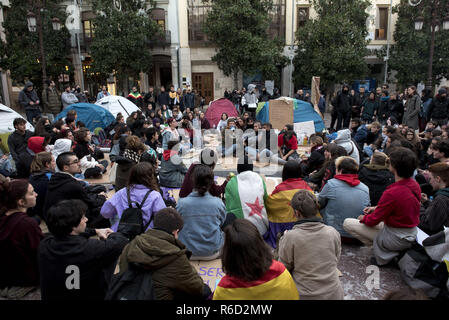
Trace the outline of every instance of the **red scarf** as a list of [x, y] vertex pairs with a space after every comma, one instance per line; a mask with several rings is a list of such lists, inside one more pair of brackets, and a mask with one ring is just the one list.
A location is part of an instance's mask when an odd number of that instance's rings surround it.
[[163, 151], [163, 156], [164, 160], [168, 161], [173, 155], [177, 154], [177, 151], [175, 151], [167, 149]]
[[360, 181], [357, 174], [342, 174], [338, 175], [335, 175], [334, 178], [345, 182], [351, 186], [352, 187], [354, 187], [360, 184]]

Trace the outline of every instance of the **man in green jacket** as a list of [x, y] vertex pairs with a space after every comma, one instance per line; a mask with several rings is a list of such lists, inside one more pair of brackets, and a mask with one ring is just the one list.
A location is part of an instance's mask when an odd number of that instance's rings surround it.
[[50, 121], [53, 121], [55, 116], [61, 112], [62, 109], [61, 94], [57, 91], [54, 80], [47, 80], [47, 87], [42, 91], [43, 108], [44, 114], [48, 117]]
[[120, 258], [120, 273], [125, 272], [128, 268], [129, 263], [138, 264], [152, 273], [152, 279], [154, 287], [154, 292], [156, 300], [190, 299], [206, 299], [211, 293], [209, 286], [205, 284], [189, 260], [191, 253], [178, 238], [178, 234], [184, 225], [182, 216], [173, 208], [165, 208], [154, 214], [154, 228], [146, 231], [145, 233], [138, 236], [125, 247]]

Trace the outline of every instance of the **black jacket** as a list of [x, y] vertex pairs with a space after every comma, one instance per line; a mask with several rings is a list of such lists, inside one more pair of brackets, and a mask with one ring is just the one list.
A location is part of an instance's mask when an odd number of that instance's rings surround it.
[[187, 93], [182, 97], [183, 107], [183, 112], [186, 108], [190, 108], [190, 109], [192, 112], [195, 105], [195, 95], [192, 93]]
[[441, 97], [437, 95], [438, 96], [434, 99], [433, 99], [429, 107], [428, 114], [428, 121], [431, 119], [443, 119], [448, 118], [449, 114], [449, 100], [447, 97], [442, 99]]
[[390, 184], [394, 183], [394, 176], [386, 167], [382, 166], [367, 164], [362, 167], [359, 172], [359, 180], [366, 185], [369, 189], [371, 204], [371, 206], [376, 206], [384, 191]]
[[74, 153], [76, 154], [77, 158], [81, 160], [84, 156], [87, 156], [92, 155], [87, 142], [78, 142], [75, 148], [74, 149]]
[[351, 109], [351, 98], [348, 91], [345, 95], [345, 93], [341, 92], [332, 103], [335, 107], [338, 113], [339, 112], [349, 112]]
[[19, 162], [21, 157], [24, 153], [28, 153], [27, 150], [27, 143], [29, 138], [33, 136], [32, 132], [28, 130], [26, 130], [24, 135], [19, 134], [16, 129], [12, 134], [9, 135], [8, 140], [8, 147], [11, 154], [15, 162]]
[[89, 218], [88, 225], [92, 225], [94, 222], [94, 218], [99, 217], [99, 212], [103, 204], [107, 200], [104, 196], [93, 193], [88, 193], [80, 181], [77, 180], [69, 174], [61, 172], [53, 174], [48, 184], [48, 188], [44, 206], [44, 215], [50, 207], [60, 201], [65, 200], [79, 199], [85, 202], [88, 207], [89, 211], [86, 215]]
[[168, 108], [170, 98], [168, 92], [164, 91], [166, 92], [160, 93], [157, 97], [157, 103], [158, 103], [161, 108], [162, 106], [163, 105], [167, 105]]
[[449, 227], [449, 188], [445, 188], [445, 189], [438, 191], [433, 201], [428, 201], [421, 206], [420, 218], [419, 220], [420, 222], [418, 227], [429, 235], [433, 235], [443, 230], [443, 226]]
[[49, 181], [51, 177], [54, 173], [47, 171], [43, 171], [30, 175], [29, 183], [33, 186], [34, 190], [37, 194], [36, 205], [31, 210], [32, 215], [34, 216], [36, 215], [44, 219], [43, 211], [44, 213], [44, 207], [47, 191]]
[[[105, 240], [89, 239], [88, 236], [95, 235], [95, 231], [76, 236], [71, 235], [59, 238], [49, 235], [41, 241], [38, 253], [38, 259], [40, 274], [41, 296], [43, 300], [103, 300], [111, 277], [114, 271], [118, 258], [128, 241], [127, 237], [119, 233], [113, 233]], [[74, 289], [70, 290], [66, 287], [66, 283], [74, 283], [74, 280], [70, 281], [70, 277], [75, 277], [75, 271], [67, 269], [69, 266], [76, 266], [79, 271], [79, 289]]]

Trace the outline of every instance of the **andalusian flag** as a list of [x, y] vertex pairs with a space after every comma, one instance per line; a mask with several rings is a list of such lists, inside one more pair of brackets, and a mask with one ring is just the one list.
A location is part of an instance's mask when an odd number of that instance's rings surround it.
[[294, 194], [301, 189], [312, 191], [306, 182], [299, 178], [297, 179], [288, 179], [277, 186], [270, 196], [266, 200], [266, 205], [269, 223], [269, 231], [264, 237], [266, 242], [270, 244], [274, 248], [276, 248], [277, 232], [283, 232], [292, 228], [297, 219], [290, 204]]
[[250, 171], [244, 171], [231, 179], [227, 184], [225, 189], [226, 209], [228, 213], [232, 212], [237, 218], [243, 218], [247, 219], [255, 225], [262, 236], [268, 231], [268, 221], [267, 212], [265, 208], [265, 201], [268, 196], [265, 183], [262, 177], [257, 173]]
[[290, 273], [281, 262], [274, 260], [273, 261], [272, 265], [262, 278], [255, 281], [249, 282], [225, 275], [218, 284], [213, 296], [213, 300], [299, 300], [299, 295], [295, 284]]

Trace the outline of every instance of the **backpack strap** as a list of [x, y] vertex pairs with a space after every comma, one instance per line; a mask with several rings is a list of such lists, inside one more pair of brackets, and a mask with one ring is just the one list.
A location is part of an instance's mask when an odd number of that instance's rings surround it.
[[[149, 195], [152, 191], [153, 190], [149, 190], [145, 195], [140, 205], [138, 205], [140, 209], [142, 209], [145, 202]], [[143, 228], [144, 232], [148, 227], [152, 221], [154, 216], [154, 213], [153, 213], [150, 218], [147, 224], [144, 225], [144, 230]]]
[[127, 194], [128, 204], [129, 208], [132, 208], [132, 202], [130, 198], [130, 188], [128, 187], [126, 187]]

